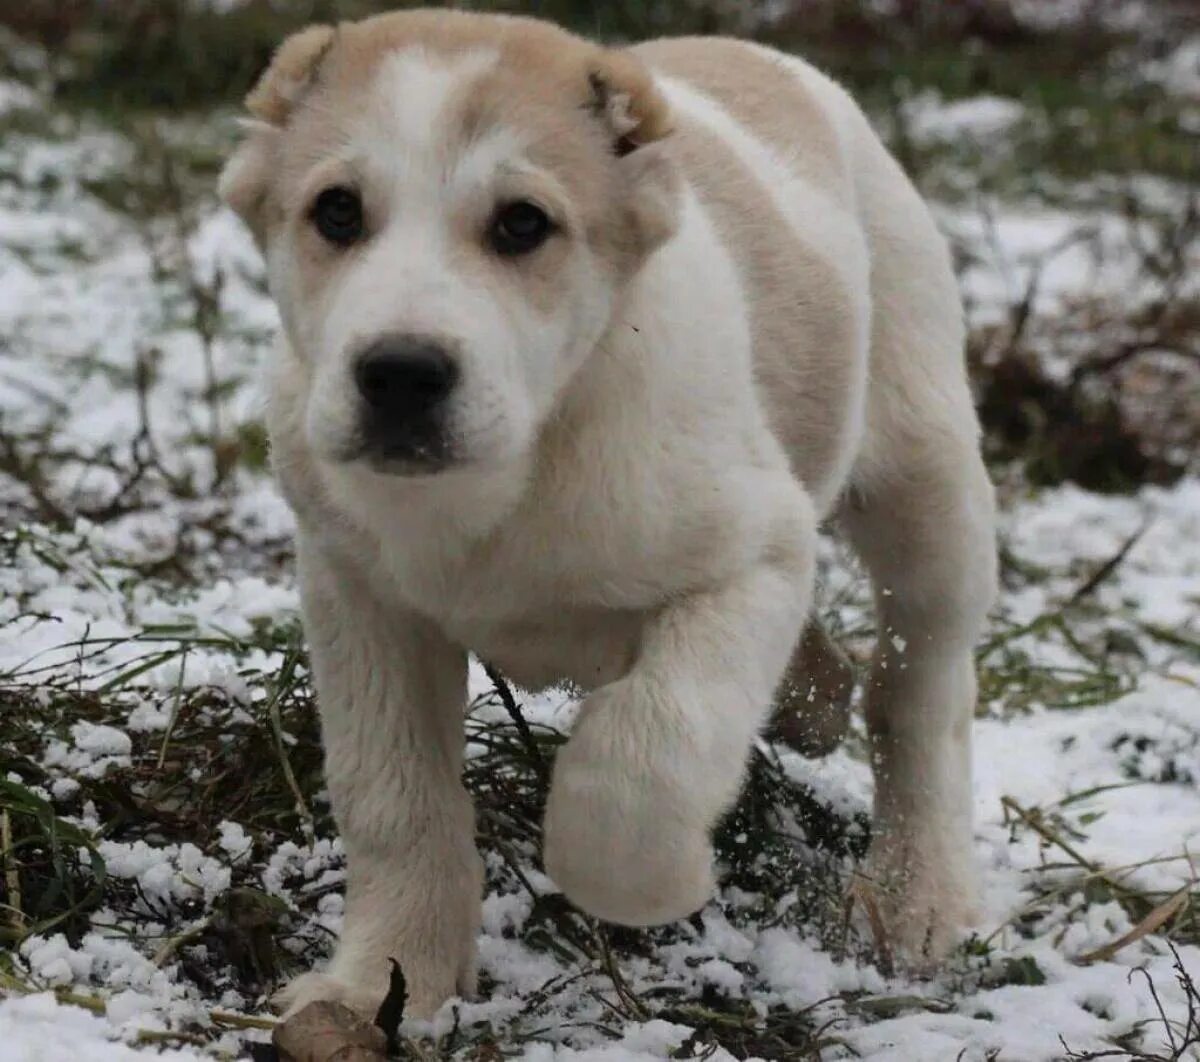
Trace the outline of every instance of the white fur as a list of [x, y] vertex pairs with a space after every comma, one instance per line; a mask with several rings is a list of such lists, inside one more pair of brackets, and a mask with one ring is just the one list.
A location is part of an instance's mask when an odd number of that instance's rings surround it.
[[[292, 307], [284, 312], [292, 330], [311, 337], [316, 355], [304, 430], [314, 453], [329, 461], [343, 460], [358, 447], [358, 403], [351, 370], [355, 358], [373, 337], [394, 332], [444, 337], [461, 350], [462, 379], [451, 415], [451, 429], [465, 458], [494, 465], [523, 452], [562, 379], [562, 350], [580, 330], [593, 344], [607, 316], [608, 302], [582, 310], [592, 321], [515, 318], [490, 298], [477, 279], [454, 266], [448, 220], [481, 204], [496, 173], [521, 171], [521, 142], [508, 130], [480, 139], [447, 171], [438, 131], [446, 124], [440, 116], [453, 92], [479, 76], [496, 58], [492, 52], [470, 53], [448, 64], [415, 49], [406, 49], [384, 59], [362, 113], [350, 117], [346, 145], [338, 160], [364, 188], [376, 230], [368, 251], [342, 273], [318, 306]], [[287, 255], [277, 260], [273, 291], [289, 290]]]
[[[455, 89], [482, 73], [498, 61], [498, 54], [493, 51], [474, 51], [458, 55], [449, 63], [444, 57], [431, 55], [419, 48], [405, 48], [385, 57], [380, 65], [374, 90], [367, 96], [385, 115], [390, 136], [386, 141], [370, 143], [371, 150], [390, 149], [392, 169], [401, 173], [408, 165], [416, 169], [425, 169], [436, 156], [444, 136], [444, 124], [438, 119]], [[363, 131], [370, 136], [378, 131], [369, 127]]]
[[[732, 256], [694, 192], [677, 184], [653, 145], [621, 161], [654, 210], [678, 214], [678, 230], [620, 293], [582, 250], [573, 252], [560, 283], [575, 296], [547, 316], [507, 304], [452, 266], [445, 221], [498, 171], [523, 171], [519, 134], [486, 140], [451, 173], [434, 172], [438, 102], [486, 56], [448, 65], [404, 51], [386, 62], [347, 150], [386, 224], [361, 256], [313, 306], [289, 301], [294, 266], [284, 241], [267, 251], [287, 330], [275, 367], [270, 423], [280, 481], [299, 516], [302, 600], [321, 705], [329, 787], [350, 860], [346, 929], [330, 971], [295, 982], [288, 1003], [338, 996], [366, 1010], [384, 994], [388, 956], [403, 962], [414, 1014], [427, 1015], [454, 991], [469, 991], [480, 882], [469, 802], [459, 780], [466, 648], [532, 687], [568, 679], [589, 692], [576, 730], [556, 761], [546, 817], [545, 867], [570, 898], [596, 915], [636, 925], [682, 917], [704, 903], [714, 884], [709, 830], [736, 796], [746, 758], [810, 610], [816, 522], [839, 514], [875, 579], [884, 631], [867, 704], [877, 762], [877, 832], [868, 874], [894, 940], [913, 953], [943, 951], [971, 906], [969, 732], [975, 693], [970, 650], [993, 593], [992, 507], [962, 362], [962, 322], [946, 251], [922, 203], [843, 92], [797, 61], [786, 61], [833, 118], [853, 185], [833, 193], [797, 177], [784, 158], [700, 92], [671, 78], [661, 81], [676, 110], [719, 135], [762, 182], [788, 224], [831, 264], [852, 295], [847, 347], [812, 355], [851, 362], [846, 435], [816, 501], [798, 481], [769, 423], [756, 373], [747, 296]], [[337, 457], [352, 432], [347, 356], [359, 339], [391, 330], [433, 331], [460, 340], [467, 364], [455, 422], [472, 460], [430, 478], [387, 477]], [[386, 131], [398, 121], [411, 142]]]

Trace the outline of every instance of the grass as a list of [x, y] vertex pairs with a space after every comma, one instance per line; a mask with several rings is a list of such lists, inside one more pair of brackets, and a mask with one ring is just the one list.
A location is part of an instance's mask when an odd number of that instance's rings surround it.
[[[720, 3], [643, 4], [629, 0], [477, 0], [465, 6], [540, 15], [603, 39], [637, 39], [667, 33], [741, 32], [805, 54], [843, 80], [880, 116], [894, 110], [900, 100], [930, 89], [950, 100], [986, 93], [1019, 100], [1028, 111], [1000, 158], [986, 145], [933, 149], [910, 148], [899, 133], [893, 146], [941, 192], [954, 189], [940, 178], [958, 162], [982, 163], [990, 186], [1038, 193], [1050, 173], [1068, 180], [1089, 179], [1099, 173], [1124, 174], [1150, 172], [1180, 180], [1194, 180], [1198, 168], [1187, 106], [1138, 75], [1139, 69], [1197, 17], [1183, 4], [1171, 10], [1157, 36], [1145, 40], [1092, 18], [1033, 33], [998, 16], [966, 18], [953, 6], [926, 0], [889, 12], [833, 0], [810, 0], [781, 21], [765, 20]], [[282, 36], [310, 22], [351, 19], [400, 6], [388, 0], [311, 0], [287, 6], [252, 0], [227, 13], [183, 0], [132, 0], [117, 7], [35, 1], [5, 17], [17, 30], [53, 45], [58, 59], [53, 73], [58, 101], [127, 123], [131, 114], [158, 114], [233, 105], [245, 93]]]
[[[263, 891], [260, 860], [289, 838], [330, 838], [334, 830], [323, 796], [312, 690], [295, 626], [264, 625], [242, 638], [175, 626], [150, 627], [131, 639], [80, 638], [69, 650], [102, 680], [93, 692], [79, 689], [75, 669], [49, 668], [36, 658], [0, 676], [6, 728], [0, 775], [0, 843], [4, 854], [0, 909], [6, 915], [0, 938], [9, 950], [31, 935], [60, 931], [76, 942], [100, 920], [122, 932], [134, 931], [158, 963], [179, 963], [179, 977], [211, 997], [229, 989], [260, 999], [288, 976], [326, 953], [331, 943], [316, 917], [327, 891], [337, 887], [337, 857], [328, 864], [333, 878], [294, 878], [286, 900]], [[759, 1010], [715, 990], [634, 989], [627, 973], [656, 948], [689, 938], [690, 925], [642, 932], [606, 928], [532, 885], [526, 871], [536, 863], [548, 767], [562, 734], [529, 721], [501, 675], [494, 675], [494, 690], [476, 702], [466, 724], [471, 754], [463, 777], [479, 811], [478, 836], [492, 891], [529, 894], [533, 910], [519, 932], [525, 947], [566, 961], [576, 973], [544, 986], [500, 1024], [465, 1024], [441, 1042], [421, 1048], [440, 1057], [487, 1054], [541, 1036], [582, 981], [610, 1019], [597, 1024], [614, 1035], [627, 1022], [661, 1018], [694, 1029], [677, 1057], [703, 1057], [720, 1046], [738, 1058], [816, 1059], [840, 1042], [828, 1008]], [[833, 951], [869, 949], [844, 922], [845, 875], [870, 838], [866, 817], [834, 811], [798, 782], [773, 753], [755, 754], [742, 798], [715, 835], [728, 883], [757, 898], [727, 914], [734, 923], [815, 928]], [[1138, 887], [1135, 867], [1102, 867], [1088, 855], [1083, 793], [1052, 808], [1009, 805], [1014, 833], [1032, 833], [1047, 849], [1044, 864], [1030, 880], [1030, 903], [1008, 929], [1030, 934], [1041, 912], [1063, 908], [1083, 918], [1089, 906], [1114, 900], [1148, 933], [1183, 944], [1200, 942], [1200, 887], [1169, 897]], [[213, 905], [150, 898], [130, 879], [108, 874], [98, 852], [103, 842], [214, 845], [224, 820], [241, 823], [254, 844], [249, 859], [235, 866], [231, 888]], [[1087, 623], [1075, 623], [1104, 563], [1077, 579], [1064, 607], [1019, 628], [1001, 629], [979, 651], [985, 688], [1000, 687], [1008, 711], [1019, 711], [1023, 689], [1062, 709], [1088, 710], [1069, 696], [1079, 678], [1047, 671], [1040, 686], [1030, 680], [1037, 672], [1003, 654], [1020, 637], [1065, 633], [1087, 645]], [[170, 715], [167, 727], [134, 734], [129, 762], [94, 777], [76, 775], [74, 793], [50, 801], [38, 754], [51, 739], [66, 740], [77, 723], [120, 724], [148, 696]], [[8, 550], [30, 549], [73, 581], [119, 587], [124, 577], [110, 562], [93, 566], [61, 543], [24, 533], [7, 537]], [[184, 684], [189, 658], [206, 650], [228, 654], [251, 693], [235, 699], [218, 686]], [[989, 940], [967, 946], [982, 962], [985, 983], [1036, 985], [1042, 975], [1034, 961], [1003, 956]], [[858, 1019], [877, 1020], [905, 1011], [948, 1006], [943, 999], [849, 993], [837, 1002]], [[181, 1027], [170, 1035], [179, 1042], [202, 1044], [231, 1028], [258, 1028], [255, 1018], [218, 1010], [210, 1024]], [[1090, 678], [1099, 693], [1087, 703], [1108, 703], [1129, 687], [1097, 660]], [[177, 683], [145, 685], [156, 668], [179, 665]], [[11, 963], [5, 976], [11, 991], [37, 987]], [[69, 991], [63, 998], [98, 1008], [97, 998]], [[119, 653], [120, 662], [103, 671], [100, 659]], [[1047, 575], [1012, 562], [1030, 580]], [[88, 805], [93, 827], [76, 825]]]
[[[212, 847], [225, 820], [237, 821], [253, 839], [256, 854], [273, 850], [290, 837], [332, 837], [334, 829], [323, 799], [316, 717], [305, 665], [292, 628], [265, 629], [250, 639], [221, 639], [185, 631], [150, 631], [124, 645], [98, 638], [71, 645], [81, 660], [119, 648], [131, 654], [94, 695], [74, 692], [75, 675], [39, 674], [36, 663], [0, 678], [0, 698], [6, 706], [6, 749], [0, 769], [0, 823], [6, 823], [0, 909], [8, 916], [0, 938], [10, 950], [30, 936], [61, 932], [77, 943], [98, 913], [112, 926], [133, 926], [150, 919], [160, 928], [140, 937], [160, 962], [180, 960], [184, 977], [203, 989], [230, 988], [250, 998], [263, 995], [325, 952], [330, 941], [310, 928], [323, 891], [309, 888], [290, 903], [262, 891], [257, 859], [246, 860], [215, 907], [150, 898], [128, 879], [107, 875], [97, 848], [105, 841]], [[698, 1053], [717, 1043], [746, 1058], [770, 1043], [780, 1058], [808, 1058], [829, 1032], [807, 1014], [785, 1011], [763, 1017], [740, 1002], [713, 993], [697, 1001], [670, 990], [645, 999], [632, 994], [621, 973], [623, 964], [679, 933], [670, 929], [642, 932], [607, 928], [532, 887], [522, 868], [536, 864], [549, 757], [564, 737], [552, 729], [526, 723], [502, 678], [495, 692], [478, 702], [466, 725], [472, 755], [463, 776], [479, 810], [478, 843], [488, 862], [492, 889], [529, 891], [535, 907], [521, 934], [526, 946], [568, 959], [603, 986], [593, 989], [616, 1018], [686, 1020], [697, 1028], [692, 1043]], [[730, 883], [762, 894], [759, 915], [802, 884], [808, 901], [789, 910], [783, 920], [792, 925], [840, 908], [840, 860], [861, 852], [867, 837], [866, 821], [843, 819], [787, 775], [777, 761], [760, 753], [753, 764], [744, 796], [717, 833], [717, 848], [730, 868]], [[51, 802], [42, 795], [49, 779], [32, 756], [51, 737], [65, 738], [77, 723], [121, 723], [149, 670], [175, 660], [183, 673], [190, 650], [219, 648], [244, 661], [262, 651], [284, 660], [269, 673], [247, 665], [241, 676], [263, 694], [250, 710], [213, 688], [178, 688], [170, 701], [170, 723], [165, 730], [135, 734], [130, 761], [95, 778], [77, 774], [72, 795]], [[559, 996], [553, 984], [528, 1001], [507, 1032], [514, 1037], [533, 1035]], [[68, 821], [87, 804], [97, 825], [86, 831]], [[507, 700], [514, 714], [499, 720], [495, 708]], [[825, 888], [814, 872], [824, 859]], [[183, 1031], [192, 1038], [210, 1035], [200, 1029]]]

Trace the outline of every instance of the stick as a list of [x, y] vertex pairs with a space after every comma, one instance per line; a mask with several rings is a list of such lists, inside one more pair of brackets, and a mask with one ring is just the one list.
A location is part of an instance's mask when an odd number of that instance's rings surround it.
[[22, 907], [22, 899], [19, 872], [13, 852], [13, 838], [9, 811], [5, 808], [0, 814], [0, 852], [3, 856], [5, 884], [8, 897], [7, 907], [10, 913], [13, 927], [18, 933], [23, 932], [25, 919]]

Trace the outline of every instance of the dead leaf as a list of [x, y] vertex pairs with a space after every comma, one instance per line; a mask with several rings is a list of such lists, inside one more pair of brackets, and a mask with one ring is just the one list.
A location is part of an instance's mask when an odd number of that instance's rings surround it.
[[856, 903], [861, 905], [867, 919], [875, 945], [877, 963], [880, 970], [885, 976], [891, 976], [894, 971], [894, 961], [888, 932], [875, 896], [878, 886], [864, 877], [856, 876], [847, 891], [846, 900], [846, 917], [849, 918]]
[[407, 999], [407, 990], [406, 981], [399, 963], [394, 958], [389, 960], [391, 969], [388, 993], [379, 1008], [374, 1020], [374, 1025], [384, 1033], [388, 1055], [399, 1055], [399, 1028], [404, 1016]]
[[272, 1041], [281, 1054], [281, 1062], [378, 1062], [387, 1058], [386, 1038], [381, 1030], [343, 1004], [330, 1001], [317, 1001], [308, 1005], [275, 1027]]
[[1149, 914], [1130, 930], [1115, 940], [1093, 951], [1078, 957], [1077, 962], [1085, 964], [1111, 959], [1121, 949], [1154, 932], [1176, 915], [1188, 901], [1191, 886], [1189, 884], [1173, 894], [1152, 910]]

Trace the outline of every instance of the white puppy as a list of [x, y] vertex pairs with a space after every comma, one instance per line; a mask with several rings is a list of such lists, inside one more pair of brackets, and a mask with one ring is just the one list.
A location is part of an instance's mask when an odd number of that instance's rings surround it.
[[304, 975], [286, 993], [293, 1006], [328, 997], [370, 1010], [385, 993], [389, 956], [401, 961], [418, 1016], [471, 987], [481, 881], [470, 802], [460, 782], [467, 651], [474, 651], [529, 688], [567, 680], [590, 693], [555, 767], [545, 826], [545, 868], [572, 901], [601, 918], [637, 926], [677, 919], [702, 906], [714, 888], [710, 828], [737, 795], [748, 753], [778, 691], [787, 700], [806, 688], [800, 636], [810, 609], [817, 523], [835, 516], [871, 571], [883, 633], [866, 702], [876, 776], [876, 827], [868, 868], [892, 941], [917, 957], [946, 950], [972, 899], [970, 737], [975, 688], [971, 650], [994, 594], [993, 502], [964, 371], [962, 319], [948, 255], [924, 205], [845, 92], [803, 62], [731, 39], [678, 39], [608, 50], [533, 20], [418, 10], [302, 32], [287, 41], [249, 98], [249, 135], [223, 172], [221, 191], [259, 238], [284, 324], [268, 417], [276, 472], [297, 517], [303, 607], [321, 709], [328, 783], [350, 867], [344, 932], [328, 973]]

